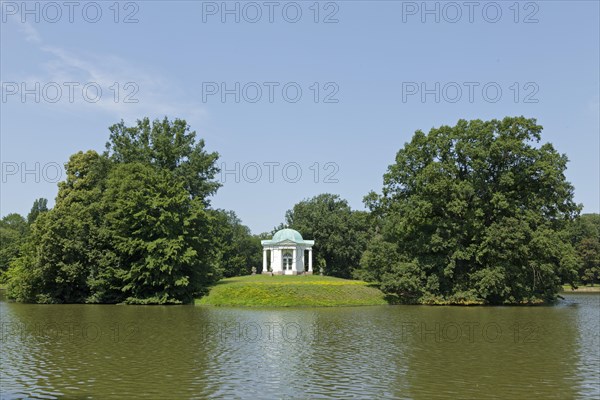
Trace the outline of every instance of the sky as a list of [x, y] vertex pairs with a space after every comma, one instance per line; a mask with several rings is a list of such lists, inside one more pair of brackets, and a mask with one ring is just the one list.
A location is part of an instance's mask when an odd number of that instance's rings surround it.
[[600, 10], [598, 1], [407, 2], [403, 1], [144, 1], [48, 2], [0, 1], [0, 154], [2, 167], [1, 216], [14, 212], [27, 215], [35, 198], [46, 197], [53, 206], [58, 181], [65, 179], [63, 165], [73, 153], [90, 149], [104, 151], [109, 126], [122, 120], [131, 125], [139, 118], [183, 118], [205, 141], [207, 150], [220, 153], [218, 179], [223, 185], [211, 201], [212, 207], [233, 210], [254, 233], [269, 231], [284, 220], [285, 212], [298, 202], [321, 193], [337, 193], [355, 209], [364, 209], [362, 197], [372, 190], [381, 192], [384, 172], [416, 130], [455, 124], [460, 119], [490, 119], [521, 115], [535, 119], [544, 127], [542, 142], [550, 142], [570, 159], [565, 177], [575, 186], [575, 200], [583, 205], [583, 212], [600, 212]]

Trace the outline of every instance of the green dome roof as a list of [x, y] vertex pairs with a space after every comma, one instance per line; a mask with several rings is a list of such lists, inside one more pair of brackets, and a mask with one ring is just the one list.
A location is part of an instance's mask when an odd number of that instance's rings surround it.
[[299, 232], [293, 229], [286, 228], [286, 229], [279, 230], [279, 231], [275, 233], [271, 241], [271, 242], [276, 243], [288, 240], [295, 242], [303, 242], [303, 238]]

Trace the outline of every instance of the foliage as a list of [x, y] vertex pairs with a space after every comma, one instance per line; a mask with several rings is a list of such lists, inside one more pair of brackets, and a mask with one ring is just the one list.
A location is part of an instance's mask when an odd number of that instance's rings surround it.
[[583, 214], [574, 221], [567, 230], [570, 236], [571, 242], [577, 251], [579, 259], [578, 277], [579, 283], [586, 285], [600, 283], [600, 214]]
[[208, 206], [208, 196], [214, 195], [221, 184], [213, 179], [219, 170], [216, 164], [218, 157], [217, 152], [207, 153], [204, 149], [205, 144], [203, 139], [196, 141], [196, 131], [191, 131], [185, 120], [177, 119], [170, 121], [165, 117], [162, 121], [156, 120], [151, 123], [148, 117], [138, 121], [135, 126], [127, 127], [123, 121], [110, 127], [110, 139], [106, 146], [107, 150], [105, 154], [115, 163], [140, 163], [153, 166], [158, 169], [171, 171], [175, 177], [182, 180], [185, 188], [193, 198], [198, 198]]
[[313, 255], [316, 267], [324, 266], [325, 274], [345, 278], [350, 278], [354, 268], [358, 267], [361, 255], [365, 248], [369, 234], [369, 225], [367, 213], [363, 211], [352, 211], [346, 200], [341, 199], [338, 195], [328, 194], [321, 194], [310, 199], [297, 203], [292, 210], [288, 210], [285, 217], [287, 226], [300, 232], [305, 238], [314, 239]]
[[19, 256], [21, 252], [21, 248], [26, 241], [30, 231], [30, 227], [40, 214], [47, 211], [47, 199], [41, 198], [35, 200], [26, 220], [19, 214], [13, 213], [6, 215], [0, 222], [0, 283], [3, 283], [6, 279], [5, 273], [8, 269], [11, 262]]
[[392, 245], [370, 243], [361, 264], [365, 274], [388, 257], [390, 265], [375, 277], [387, 292], [407, 297], [408, 301], [436, 304], [443, 303], [483, 303], [492, 304], [552, 301], [560, 289], [561, 282], [571, 282], [576, 278], [577, 257], [563, 230], [578, 213], [580, 208], [573, 202], [573, 188], [565, 178], [567, 158], [556, 151], [550, 143], [540, 144], [542, 127], [533, 119], [507, 118], [500, 121], [460, 120], [455, 127], [443, 126], [426, 134], [418, 130], [410, 142], [397, 153], [396, 160], [384, 176], [383, 192], [381, 196], [370, 195], [365, 199], [382, 229], [383, 240]]
[[54, 209], [40, 215], [33, 224], [31, 235], [20, 258], [16, 260], [9, 273], [8, 295], [20, 301], [45, 303], [68, 302], [84, 302], [91, 292], [86, 282], [91, 270], [98, 261], [98, 254], [103, 243], [99, 235], [99, 227], [102, 216], [99, 202], [104, 188], [104, 179], [108, 166], [107, 161], [93, 151], [75, 153], [66, 165], [66, 181], [59, 183], [59, 191]]
[[39, 198], [34, 201], [32, 208], [30, 212], [27, 217], [27, 222], [29, 225], [33, 224], [39, 215], [40, 214], [44, 212], [48, 211], [47, 203], [47, 199], [43, 198]]
[[354, 275], [359, 279], [371, 282], [381, 282], [384, 274], [390, 273], [390, 267], [400, 262], [400, 257], [395, 244], [390, 242], [385, 241], [381, 235], [376, 235], [369, 241], [365, 250], [362, 254], [360, 261], [360, 267], [354, 271]]
[[[204, 152], [202, 141], [195, 143], [195, 132], [190, 133], [186, 121], [155, 121], [151, 124], [145, 119], [130, 129], [121, 123], [112, 127], [108, 151], [102, 156], [93, 151], [75, 153], [66, 165], [66, 181], [60, 182], [55, 208], [39, 215], [32, 226], [31, 236], [23, 247], [23, 254], [15, 260], [9, 271], [8, 295], [19, 301], [46, 303], [97, 302], [110, 303], [123, 302], [145, 304], [160, 304], [190, 302], [208, 286], [220, 278], [215, 263], [214, 218], [206, 208], [209, 201], [205, 198], [220, 186], [212, 180], [217, 170], [214, 164], [217, 154]], [[37, 204], [40, 211], [44, 204]]]
[[262, 248], [259, 237], [252, 235], [249, 228], [243, 224], [233, 211], [217, 210], [210, 210], [215, 218], [215, 239], [219, 244], [218, 249], [217, 262], [219, 269], [223, 276], [230, 277], [250, 274], [252, 267], [259, 269], [262, 264]]
[[7, 270], [11, 261], [19, 255], [20, 249], [24, 241], [28, 234], [29, 229], [26, 220], [20, 214], [12, 213], [7, 215], [0, 220], [0, 283], [4, 281], [4, 274]]
[[[210, 231], [210, 217], [203, 204], [199, 199], [191, 197], [184, 187], [184, 183], [172, 175], [171, 171], [155, 169], [148, 165], [134, 163], [118, 165], [111, 172], [107, 181], [107, 189], [103, 197], [103, 204], [106, 228], [114, 256], [113, 265], [120, 266], [114, 275], [118, 277], [120, 289], [128, 303], [171, 303], [190, 302], [193, 295], [212, 282], [210, 267], [212, 241], [210, 235], [201, 233]], [[110, 279], [106, 282], [99, 276], [91, 287], [106, 288], [114, 282]], [[98, 298], [102, 303], [106, 299]]]

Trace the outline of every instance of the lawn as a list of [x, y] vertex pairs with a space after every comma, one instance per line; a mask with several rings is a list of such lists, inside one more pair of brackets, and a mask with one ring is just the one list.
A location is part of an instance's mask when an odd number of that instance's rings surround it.
[[351, 280], [315, 275], [284, 276], [278, 275], [252, 275], [243, 277], [225, 278], [212, 287], [208, 295], [196, 300], [196, 304], [201, 305], [224, 306], [246, 306], [250, 307], [273, 306], [289, 307], [306, 306], [341, 306], [380, 305], [387, 304], [384, 293], [362, 281]]
[[589, 285], [580, 285], [577, 289], [573, 290], [570, 285], [563, 285], [562, 287], [562, 291], [565, 292], [600, 292], [600, 285], [596, 284], [595, 284], [591, 286]]

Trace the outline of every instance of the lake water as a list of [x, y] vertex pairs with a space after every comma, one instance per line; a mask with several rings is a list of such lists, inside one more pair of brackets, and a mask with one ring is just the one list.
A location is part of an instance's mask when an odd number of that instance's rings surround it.
[[568, 294], [557, 306], [531, 307], [456, 307], [388, 306], [336, 308], [276, 309], [210, 308], [192, 306], [38, 305], [8, 303], [0, 297], [1, 346], [0, 365], [0, 390], [2, 399], [22, 398], [127, 399], [143, 398], [164, 399], [222, 397], [235, 398], [314, 398], [499, 399], [600, 399], [600, 294]]

